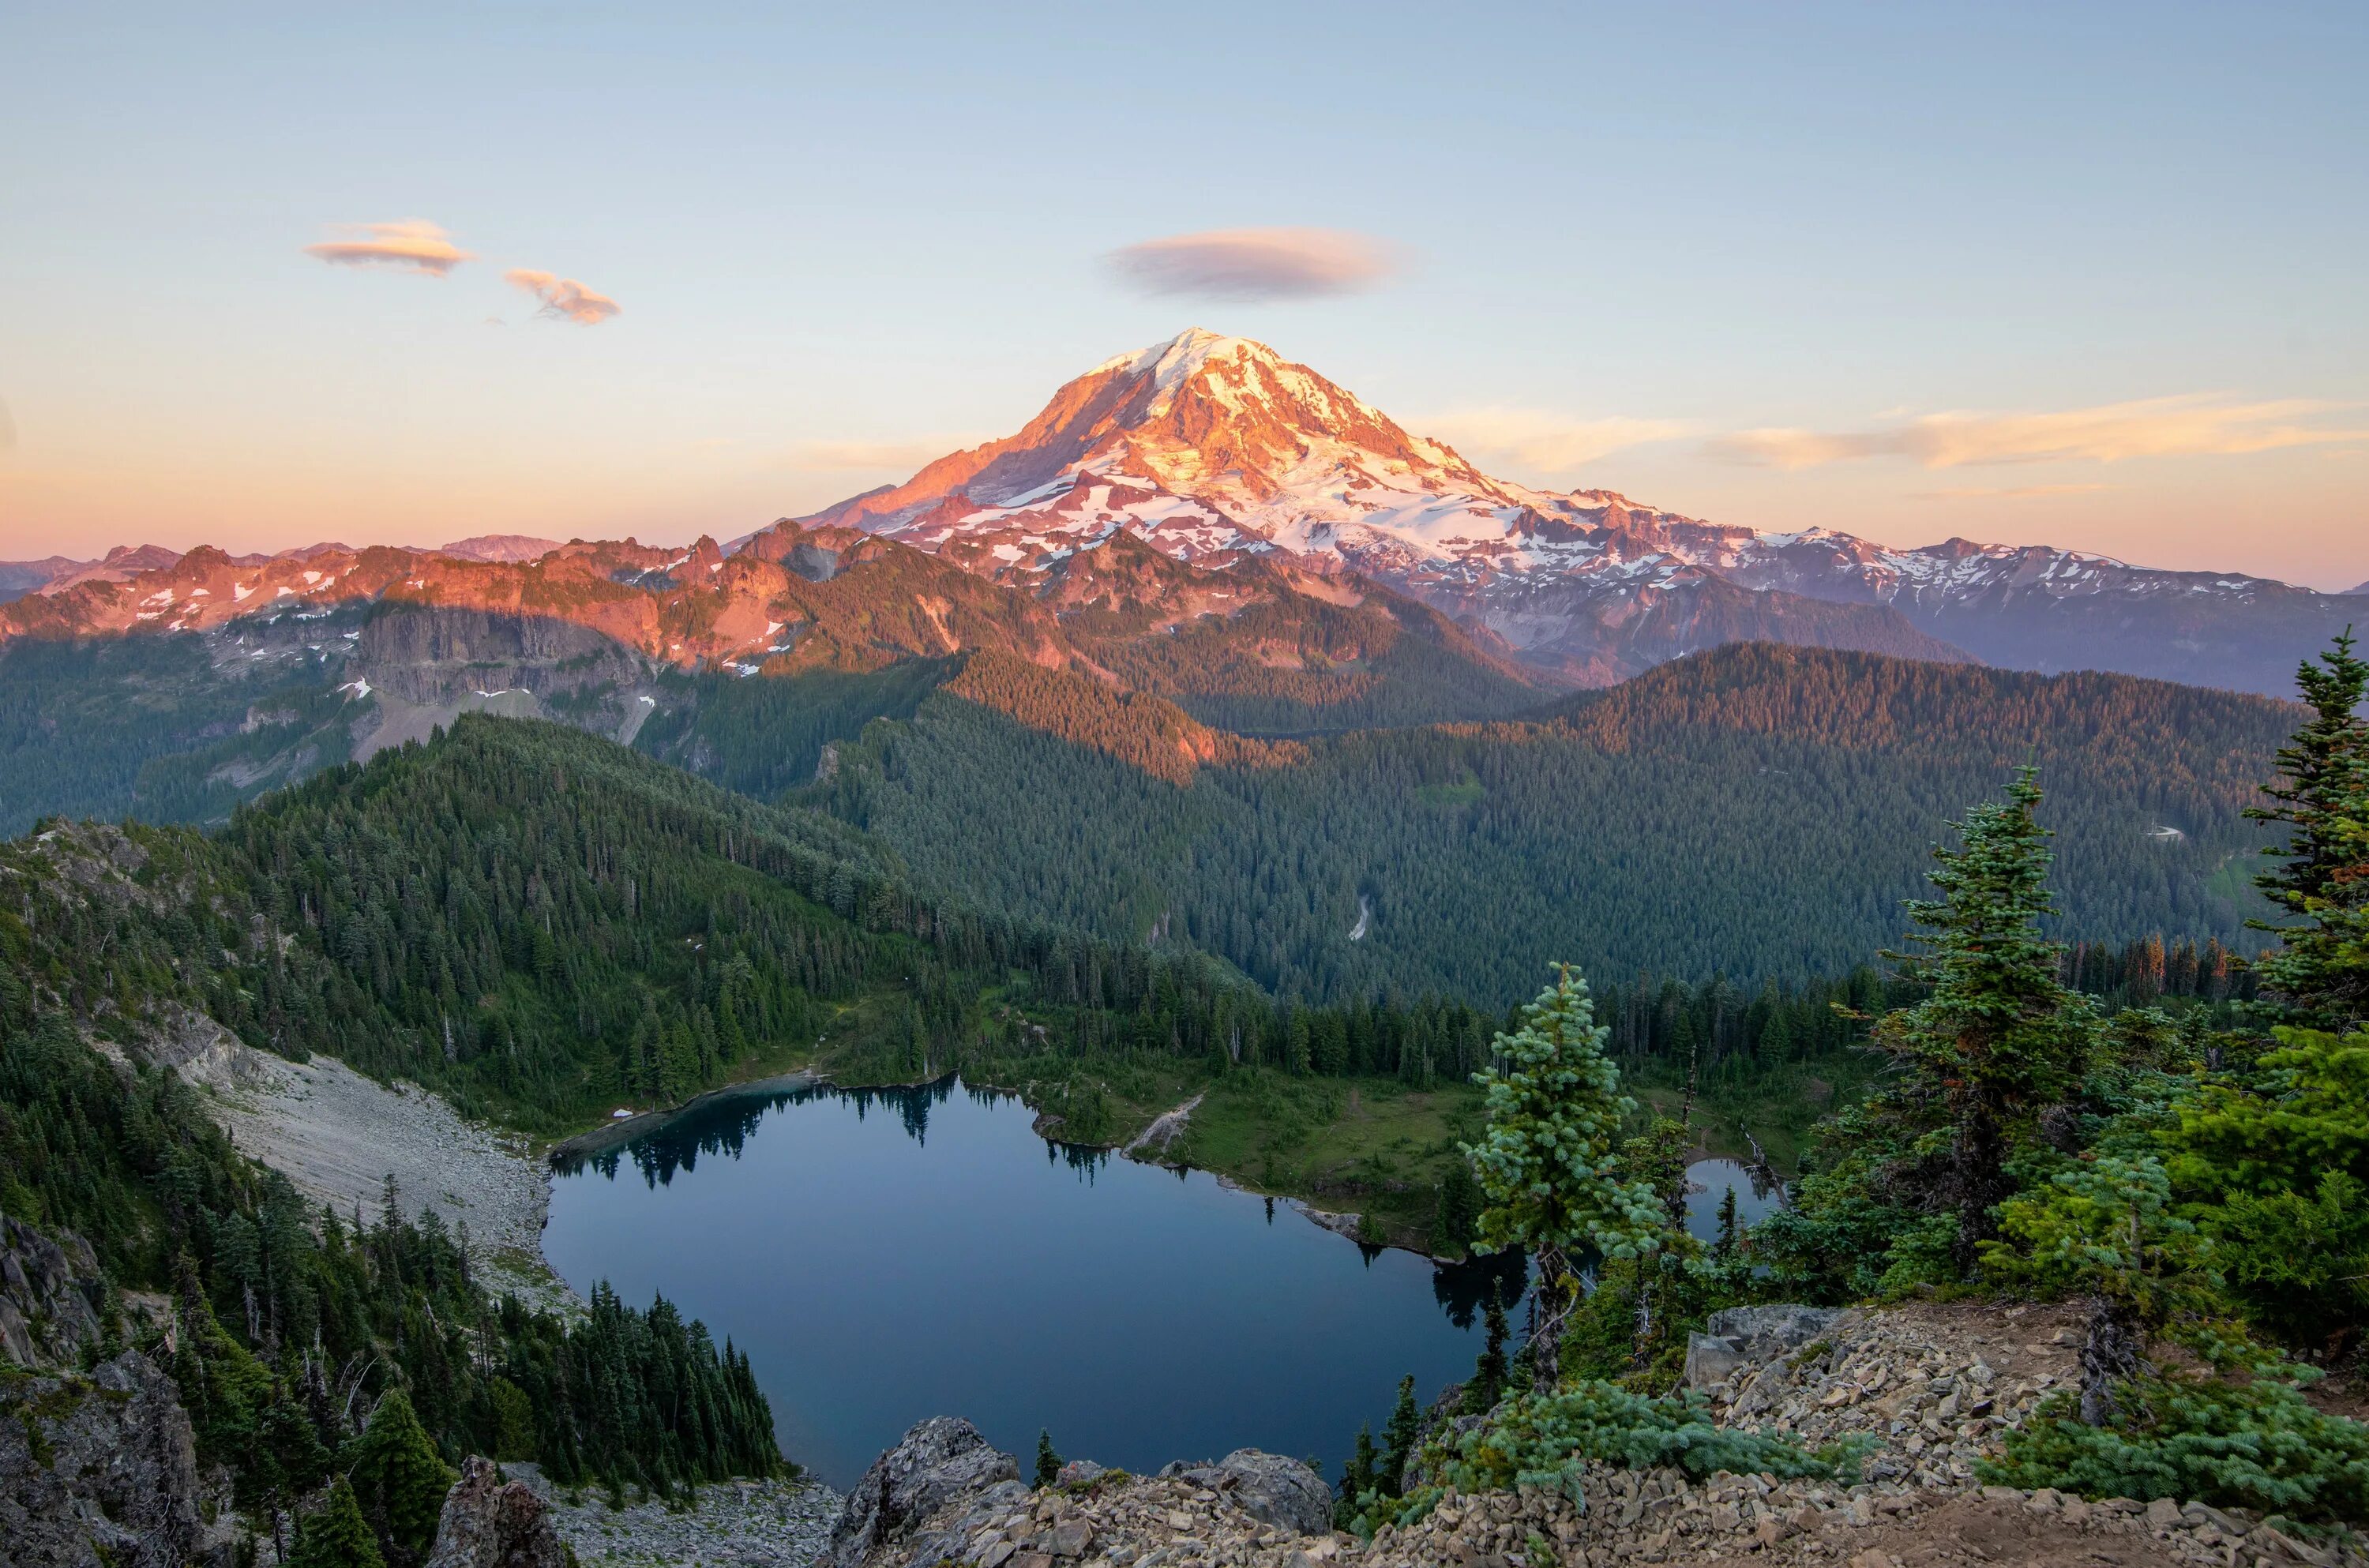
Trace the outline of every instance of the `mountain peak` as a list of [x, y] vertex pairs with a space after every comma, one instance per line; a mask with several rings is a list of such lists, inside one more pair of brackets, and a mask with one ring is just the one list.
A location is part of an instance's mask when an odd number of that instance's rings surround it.
[[1281, 367], [1285, 362], [1273, 348], [1254, 340], [1219, 334], [1194, 326], [1169, 339], [1135, 352], [1119, 354], [1095, 367], [1091, 375], [1116, 372], [1131, 376], [1151, 373], [1155, 396], [1173, 393], [1212, 361], [1254, 360], [1267, 365]]

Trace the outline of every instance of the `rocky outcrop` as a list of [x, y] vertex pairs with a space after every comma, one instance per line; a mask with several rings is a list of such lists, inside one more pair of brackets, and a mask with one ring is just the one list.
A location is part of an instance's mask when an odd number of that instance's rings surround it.
[[447, 1495], [425, 1568], [573, 1568], [574, 1557], [555, 1534], [542, 1501], [523, 1482], [503, 1482], [493, 1462], [474, 1455], [464, 1460], [461, 1477]]
[[1720, 1384], [1748, 1364], [1768, 1361], [1804, 1345], [1824, 1333], [1842, 1315], [1840, 1310], [1789, 1304], [1737, 1307], [1711, 1314], [1704, 1333], [1690, 1333], [1684, 1375], [1688, 1387], [1702, 1389]]
[[1015, 1459], [993, 1448], [969, 1422], [956, 1417], [933, 1417], [912, 1427], [897, 1445], [877, 1458], [845, 1500], [823, 1562], [834, 1568], [857, 1568], [858, 1564], [886, 1560], [880, 1554], [913, 1540], [933, 1516], [951, 1504], [986, 1495], [1024, 1497]]
[[210, 1533], [200, 1517], [193, 1432], [174, 1381], [144, 1356], [129, 1351], [86, 1376], [16, 1377], [0, 1383], [0, 1561], [17, 1568], [208, 1568], [231, 1561], [229, 1544]]
[[0, 1216], [0, 1359], [27, 1368], [63, 1370], [74, 1365], [83, 1347], [97, 1341], [103, 1331], [99, 1310], [101, 1273], [87, 1242], [69, 1230], [53, 1239], [11, 1217]]
[[1251, 1448], [1235, 1450], [1214, 1464], [1176, 1461], [1160, 1471], [1160, 1479], [1180, 1479], [1223, 1495], [1261, 1522], [1300, 1535], [1321, 1534], [1332, 1527], [1333, 1495], [1327, 1483], [1311, 1468], [1299, 1461]]
[[374, 688], [418, 704], [441, 704], [463, 696], [521, 689], [540, 694], [602, 683], [632, 682], [644, 673], [642, 660], [601, 631], [558, 616], [463, 607], [383, 606], [365, 622], [355, 647], [353, 666]]

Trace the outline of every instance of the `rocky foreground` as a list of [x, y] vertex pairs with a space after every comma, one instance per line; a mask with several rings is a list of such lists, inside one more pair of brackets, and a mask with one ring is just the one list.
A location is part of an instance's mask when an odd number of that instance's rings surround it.
[[834, 1525], [827, 1568], [1081, 1568], [1107, 1562], [1120, 1568], [1600, 1568], [1636, 1563], [1832, 1565], [1836, 1568], [2130, 1568], [2369, 1565], [2359, 1543], [2198, 1503], [2102, 1501], [1979, 1485], [1974, 1465], [2074, 1370], [2074, 1336], [2066, 1319], [2044, 1310], [1967, 1307], [1839, 1312], [1757, 1308], [1718, 1317], [1689, 1356], [1689, 1379], [1709, 1396], [1721, 1424], [1791, 1431], [1814, 1444], [1862, 1434], [1875, 1444], [1854, 1484], [1722, 1474], [1696, 1482], [1676, 1471], [1592, 1470], [1575, 1498], [1543, 1491], [1445, 1496], [1425, 1516], [1364, 1539], [1331, 1529], [1329, 1491], [1303, 1464], [1251, 1450], [1143, 1477], [1073, 1464], [1051, 1488], [1023, 1485], [1016, 1464], [959, 1420], [926, 1422], [873, 1466]]

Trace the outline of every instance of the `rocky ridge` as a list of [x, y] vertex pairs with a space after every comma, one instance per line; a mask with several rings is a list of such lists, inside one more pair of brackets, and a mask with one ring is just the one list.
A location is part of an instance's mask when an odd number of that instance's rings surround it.
[[1691, 1368], [1720, 1424], [1793, 1432], [1813, 1446], [1855, 1436], [1870, 1448], [1860, 1479], [1848, 1482], [1589, 1467], [1574, 1497], [1541, 1489], [1460, 1495], [1451, 1490], [1408, 1525], [1385, 1525], [1368, 1540], [1332, 1529], [1321, 1509], [1288, 1516], [1257, 1509], [1226, 1466], [1175, 1466], [1147, 1479], [1072, 1464], [1052, 1488], [1031, 1489], [962, 1422], [926, 1424], [874, 1470], [925, 1477], [950, 1438], [969, 1457], [959, 1473], [857, 1491], [835, 1532], [830, 1568], [1078, 1568], [1107, 1562], [1116, 1568], [1621, 1568], [1628, 1564], [1780, 1563], [1804, 1568], [2369, 1568], [2360, 1542], [2196, 1502], [2101, 1500], [1981, 1485], [1974, 1463], [2075, 1371], [2075, 1335], [2066, 1315], [2042, 1308], [1923, 1306], [1846, 1313], [1760, 1308], [1714, 1322]]

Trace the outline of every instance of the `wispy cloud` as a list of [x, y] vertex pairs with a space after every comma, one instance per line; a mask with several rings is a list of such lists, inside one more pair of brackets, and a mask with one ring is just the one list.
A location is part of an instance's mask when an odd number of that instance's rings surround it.
[[2090, 494], [2114, 490], [2119, 486], [2100, 483], [2076, 483], [2006, 487], [1954, 487], [1914, 493], [1912, 498], [1938, 500], [1997, 499], [2021, 499]]
[[1422, 423], [1425, 432], [1452, 445], [1468, 457], [1504, 463], [1539, 473], [1563, 474], [1578, 469], [1618, 451], [1691, 434], [1694, 427], [1683, 421], [1621, 416], [1576, 418], [1535, 409], [1492, 406], [1443, 413]]
[[1110, 252], [1105, 261], [1118, 278], [1143, 293], [1241, 303], [1343, 294], [1371, 287], [1395, 269], [1390, 247], [1368, 236], [1337, 230], [1275, 228], [1205, 232], [1154, 239]]
[[566, 319], [582, 326], [594, 326], [621, 314], [622, 306], [612, 298], [589, 289], [575, 280], [557, 277], [547, 271], [514, 268], [505, 273], [506, 280], [537, 297], [542, 303], [537, 315], [556, 319]]
[[2349, 406], [2308, 399], [2236, 402], [2225, 395], [2192, 394], [2052, 412], [2022, 413], [1950, 412], [1927, 415], [1884, 428], [1836, 433], [1790, 429], [1753, 429], [1721, 437], [1711, 443], [1712, 452], [1734, 461], [1794, 469], [1881, 457], [1903, 457], [1928, 468], [2076, 460], [2112, 462], [2155, 456], [2249, 453], [2292, 447], [2369, 440], [2369, 429], [2308, 422]]
[[449, 275], [454, 267], [474, 258], [452, 244], [444, 228], [422, 219], [390, 223], [332, 225], [334, 231], [350, 237], [323, 241], [304, 247], [305, 253], [334, 265], [393, 267], [439, 278]]

